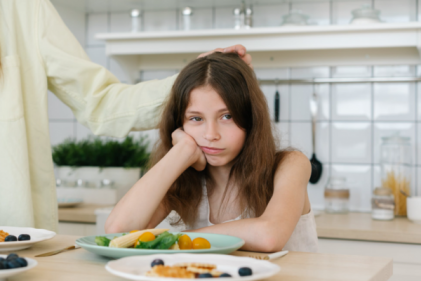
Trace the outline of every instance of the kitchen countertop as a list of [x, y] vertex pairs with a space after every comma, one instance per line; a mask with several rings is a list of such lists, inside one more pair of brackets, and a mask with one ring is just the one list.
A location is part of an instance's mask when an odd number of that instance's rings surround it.
[[60, 222], [68, 222], [87, 223], [91, 223], [95, 224], [96, 220], [95, 209], [111, 207], [114, 205], [108, 205], [86, 204], [81, 204], [75, 207], [63, 208], [58, 208], [58, 216]]
[[[353, 256], [312, 253], [290, 252], [285, 256], [275, 260], [273, 262], [281, 266], [281, 271], [276, 275], [271, 278], [264, 280], [301, 281], [309, 280], [316, 281], [331, 281], [335, 280], [346, 281], [357, 281], [361, 280], [384, 281], [388, 280], [391, 276], [393, 270], [391, 258], [377, 257]], [[112, 275], [105, 270], [105, 265], [109, 259], [94, 254], [82, 249], [68, 251], [51, 257], [35, 258], [39, 262], [36, 267], [26, 272], [8, 278], [9, 281], [37, 281], [52, 280], [59, 281], [63, 280], [118, 281], [126, 280], [125, 279]], [[31, 258], [39, 254], [67, 247], [73, 245], [78, 236], [73, 236], [57, 235], [53, 239], [38, 243], [28, 249], [17, 251], [20, 256]], [[249, 252], [237, 252], [233, 255], [243, 256], [253, 254]]]
[[398, 217], [390, 221], [386, 221], [372, 220], [371, 213], [359, 213], [337, 214], [329, 214], [323, 213], [320, 215], [316, 216], [317, 233], [319, 238], [329, 238], [354, 240], [375, 241], [387, 242], [408, 243], [421, 244], [421, 224], [416, 224], [403, 217]]

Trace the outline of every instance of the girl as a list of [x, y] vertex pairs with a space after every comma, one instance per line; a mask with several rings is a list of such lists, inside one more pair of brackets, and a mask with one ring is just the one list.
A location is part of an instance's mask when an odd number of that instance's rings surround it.
[[317, 251], [317, 237], [314, 216], [311, 210], [307, 192], [307, 185], [311, 171], [310, 161], [302, 153], [295, 151], [277, 151], [266, 101], [251, 68], [236, 55], [216, 53], [192, 61], [181, 71], [175, 82], [160, 125], [160, 141], [152, 157], [152, 167], [115, 206], [106, 223], [106, 232], [111, 233], [156, 227], [174, 209], [179, 215], [181, 220], [191, 231], [224, 234], [240, 237], [246, 241], [243, 250], [263, 252], [272, 252], [284, 249], [296, 251]]

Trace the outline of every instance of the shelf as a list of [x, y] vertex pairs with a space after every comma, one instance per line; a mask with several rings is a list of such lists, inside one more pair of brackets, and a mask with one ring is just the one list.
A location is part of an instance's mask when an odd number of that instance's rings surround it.
[[115, 33], [97, 34], [96, 38], [106, 40], [106, 50], [108, 55], [153, 54], [201, 53], [214, 48], [241, 43], [251, 52], [268, 51], [311, 50], [336, 49], [371, 48], [420, 48], [419, 32], [421, 28], [421, 22], [413, 22], [402, 24], [382, 24], [366, 26], [323, 26], [254, 28], [246, 30], [220, 29], [181, 31], [122, 33]]
[[322, 26], [254, 28], [247, 30], [221, 29], [181, 31], [97, 34], [95, 38], [106, 41], [106, 54], [115, 58], [120, 57], [120, 63], [124, 64], [131, 63], [135, 67], [142, 69], [176, 69], [181, 68], [199, 54], [216, 48], [240, 44], [244, 45], [253, 57], [253, 66], [258, 67], [284, 67], [355, 65], [421, 64], [420, 54], [421, 46], [421, 40], [420, 36], [421, 22], [412, 22], [397, 24], [381, 24], [366, 26]]
[[[128, 11], [134, 8], [140, 8], [144, 11], [170, 10], [179, 9], [188, 6], [196, 9], [211, 8], [216, 7], [221, 8], [225, 7], [231, 9], [237, 7], [241, 4], [241, 0], [158, 0], [85, 0], [52, 0], [53, 4], [57, 4], [87, 13], [104, 13], [108, 12], [115, 13], [128, 13]], [[274, 5], [305, 2], [305, 3], [314, 2], [312, 3], [322, 2], [326, 2], [326, 0], [246, 0], [245, 2], [249, 5]], [[347, 2], [355, 2], [357, 8], [360, 4], [362, 0], [347, 0]], [[343, 0], [331, 0], [331, 2], [343, 2]], [[387, 0], [375, 0], [378, 1], [389, 1]]]

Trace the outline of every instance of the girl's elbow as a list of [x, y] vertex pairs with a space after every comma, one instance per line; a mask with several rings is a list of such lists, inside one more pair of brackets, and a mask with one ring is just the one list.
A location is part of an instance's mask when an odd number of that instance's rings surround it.
[[287, 241], [283, 241], [286, 239], [283, 239], [281, 234], [270, 226], [273, 225], [273, 222], [269, 222], [264, 224], [265, 225], [261, 228], [263, 232], [261, 236], [263, 238], [261, 242], [261, 244], [260, 251], [265, 252], [275, 252], [282, 251], [282, 250], [285, 245]]
[[261, 246], [261, 251], [270, 253], [275, 252], [282, 251], [283, 247], [284, 247], [285, 243], [283, 243], [279, 237], [275, 237], [272, 235], [266, 235], [268, 236], [264, 237], [264, 240]]

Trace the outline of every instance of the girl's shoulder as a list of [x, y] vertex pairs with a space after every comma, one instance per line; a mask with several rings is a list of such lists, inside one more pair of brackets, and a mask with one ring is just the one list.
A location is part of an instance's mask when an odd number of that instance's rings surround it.
[[274, 177], [275, 181], [281, 176], [285, 174], [293, 174], [297, 176], [309, 177], [311, 173], [311, 165], [310, 161], [305, 154], [300, 151], [296, 150], [286, 150], [282, 151], [278, 151], [276, 155], [276, 160], [274, 166]]

